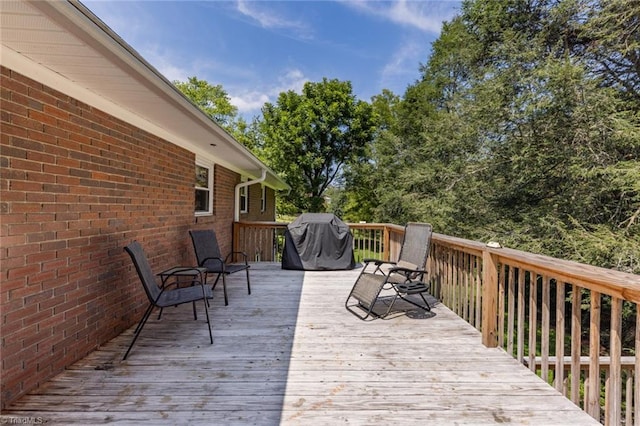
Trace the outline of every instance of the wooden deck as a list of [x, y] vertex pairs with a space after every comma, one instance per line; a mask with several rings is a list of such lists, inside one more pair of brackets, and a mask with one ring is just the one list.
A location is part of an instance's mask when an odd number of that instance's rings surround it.
[[344, 301], [359, 271], [321, 272], [283, 271], [278, 264], [256, 264], [252, 266], [252, 295], [247, 295], [242, 274], [232, 275], [228, 285], [230, 305], [223, 306], [221, 288], [217, 288], [210, 310], [215, 344], [210, 345], [201, 305], [198, 322], [194, 322], [189, 305], [166, 310], [160, 322], [153, 315], [126, 361], [120, 361], [131, 338], [132, 329], [120, 336], [4, 411], [0, 420], [29, 417], [49, 424], [190, 425], [200, 424], [241, 425], [431, 424], [435, 425], [468, 424], [590, 425], [599, 424], [500, 349], [483, 348], [479, 333], [441, 304], [435, 306], [431, 317], [396, 315], [391, 319], [362, 322], [344, 309]]

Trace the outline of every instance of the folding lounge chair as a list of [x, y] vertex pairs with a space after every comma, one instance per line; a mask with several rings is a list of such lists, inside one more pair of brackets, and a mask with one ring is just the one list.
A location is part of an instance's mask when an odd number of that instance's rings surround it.
[[[232, 252], [224, 259], [222, 258], [216, 236], [214, 230], [190, 230], [190, 234], [198, 264], [198, 266], [207, 268], [207, 274], [216, 274], [216, 279], [212, 287], [213, 290], [221, 277], [222, 278], [225, 305], [228, 305], [228, 299], [226, 287], [226, 275], [232, 274], [236, 272], [246, 271], [246, 275], [248, 294], [251, 294], [248, 259], [246, 254], [242, 252]], [[228, 263], [228, 261], [234, 254], [242, 256], [243, 263]]]
[[[385, 261], [374, 259], [363, 259], [364, 266], [353, 287], [345, 303], [345, 308], [364, 321], [369, 316], [381, 318], [386, 317], [391, 311], [397, 299], [401, 299], [428, 312], [431, 308], [424, 295], [429, 289], [429, 284], [424, 282], [424, 276], [427, 272], [425, 268], [429, 252], [432, 233], [432, 228], [430, 224], [413, 222], [406, 225], [398, 262]], [[379, 313], [374, 310], [376, 304], [379, 300], [381, 291], [393, 289], [394, 293], [385, 313]], [[419, 303], [407, 296], [419, 295], [424, 304]]]
[[[130, 256], [132, 260], [150, 303], [134, 332], [134, 336], [130, 345], [123, 358], [125, 361], [128, 355], [155, 307], [162, 309], [166, 307], [179, 305], [186, 303], [194, 303], [194, 319], [197, 319], [194, 302], [202, 300], [205, 306], [205, 311], [211, 344], [213, 340], [209, 316], [207, 307], [208, 299], [212, 298], [212, 290], [201, 281], [194, 278], [191, 286], [185, 287], [169, 288], [171, 285], [158, 286], [155, 275], [154, 275], [142, 248], [139, 242], [135, 241], [124, 247], [124, 249]], [[173, 270], [179, 273], [184, 273], [188, 268], [173, 268]], [[194, 270], [194, 277], [198, 276], [199, 270]]]

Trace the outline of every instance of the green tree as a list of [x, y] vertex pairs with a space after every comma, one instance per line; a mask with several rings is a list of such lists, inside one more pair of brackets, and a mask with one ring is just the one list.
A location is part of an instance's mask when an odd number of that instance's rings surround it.
[[397, 106], [401, 98], [385, 88], [381, 94], [373, 97], [371, 102], [373, 118], [376, 124], [376, 131], [372, 140], [365, 148], [365, 160], [349, 164], [345, 167], [344, 176], [344, 187], [337, 205], [340, 208], [339, 216], [348, 221], [375, 221], [381, 194], [378, 190], [383, 186], [384, 180], [382, 173], [389, 166], [379, 152], [383, 150], [388, 138], [393, 137], [392, 129], [397, 122]]
[[[634, 21], [621, 2], [585, 2], [577, 0], [478, 0], [464, 2], [461, 14], [445, 25], [427, 63], [421, 67], [422, 78], [408, 89], [394, 109], [397, 118], [390, 132], [377, 139], [373, 155], [373, 181], [378, 183], [376, 220], [403, 223], [412, 220], [430, 221], [439, 232], [484, 241], [497, 238], [508, 246], [618, 269], [638, 271], [640, 252], [638, 219], [640, 215], [639, 121], [637, 104], [631, 93], [633, 53], [613, 40], [636, 40], [626, 28], [616, 28], [614, 16], [631, 25]], [[612, 66], [602, 58], [624, 59], [613, 74], [603, 72]], [[588, 30], [597, 22], [599, 31]]]
[[475, 140], [472, 133], [473, 127], [460, 108], [470, 87], [474, 62], [478, 51], [477, 41], [468, 31], [460, 17], [449, 23], [445, 23], [441, 36], [432, 46], [432, 54], [427, 64], [421, 67], [422, 78], [407, 89], [402, 100], [394, 105], [395, 122], [378, 141], [376, 152], [379, 204], [376, 210], [376, 221], [403, 223], [414, 220], [430, 221], [441, 233], [446, 231], [456, 235], [462, 235], [456, 226], [472, 221], [473, 217], [467, 216], [463, 222], [455, 215], [455, 209], [473, 205], [472, 198], [477, 196], [474, 187], [467, 189], [477, 167]]
[[624, 95], [635, 102], [640, 104], [640, 0], [584, 0], [589, 9], [588, 18], [578, 34], [580, 40], [585, 49], [586, 58], [593, 62], [589, 65], [603, 80], [604, 85], [618, 88]]
[[[586, 25], [583, 18], [587, 14], [586, 3], [574, 1], [528, 2], [526, 9], [513, 8], [499, 21], [506, 24], [502, 27], [490, 22], [492, 31], [478, 31], [479, 34], [491, 33], [493, 37], [480, 39], [492, 61], [479, 61], [475, 71], [476, 79], [470, 89], [472, 102], [465, 102], [465, 114], [476, 127], [486, 166], [481, 176], [485, 218], [473, 233], [480, 239], [498, 238], [509, 245], [536, 252], [628, 270], [637, 264], [640, 251], [636, 240], [636, 252], [624, 250], [628, 256], [625, 260], [606, 258], [601, 254], [618, 252], [623, 242], [637, 239], [637, 230], [619, 225], [631, 222], [639, 204], [637, 157], [639, 145], [637, 114], [620, 90], [600, 75], [584, 52], [578, 37]], [[476, 1], [465, 17], [471, 28], [480, 28], [485, 14], [477, 12], [495, 1]], [[595, 232], [610, 236], [596, 244], [588, 235]], [[635, 159], [635, 172], [630, 164], [628, 159]], [[513, 2], [518, 6], [527, 2]]]
[[261, 155], [273, 170], [277, 172], [288, 182], [292, 189], [280, 205], [281, 213], [295, 213], [303, 211], [318, 212], [325, 210], [323, 195], [326, 189], [340, 178], [344, 165], [362, 158], [367, 144], [372, 138], [375, 129], [370, 104], [357, 100], [352, 91], [351, 83], [325, 79], [318, 83], [306, 82], [301, 95], [291, 91], [280, 94], [276, 104], [266, 103], [262, 109], [263, 119], [260, 126], [261, 134]]
[[213, 85], [204, 80], [201, 80], [195, 77], [189, 77], [187, 82], [175, 81], [172, 83], [197, 106], [223, 128], [237, 139], [241, 139], [248, 127], [242, 118], [238, 118], [238, 109], [230, 103], [230, 98], [227, 93], [221, 85]]

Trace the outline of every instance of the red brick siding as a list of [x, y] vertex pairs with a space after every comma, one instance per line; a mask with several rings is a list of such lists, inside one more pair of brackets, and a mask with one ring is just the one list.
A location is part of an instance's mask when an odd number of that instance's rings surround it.
[[[193, 228], [204, 229], [214, 229], [219, 242], [221, 253], [226, 256], [232, 249], [233, 228], [232, 221], [227, 220], [221, 221], [216, 218], [225, 218], [234, 217], [235, 186], [241, 182], [240, 175], [220, 166], [216, 165], [214, 169], [214, 216], [203, 216], [197, 218], [197, 225]], [[254, 184], [247, 188], [249, 201], [248, 212], [240, 214], [240, 221], [275, 221], [275, 191], [267, 187], [267, 208], [264, 212], [260, 212], [261, 190], [261, 184]]]
[[220, 248], [222, 254], [226, 256], [232, 249], [232, 228], [234, 213], [234, 189], [236, 184], [240, 182], [240, 175], [225, 168], [218, 165], [214, 165], [214, 173], [213, 216], [203, 216], [197, 217], [196, 224], [192, 229], [214, 229]]
[[0, 314], [1, 403], [2, 407], [34, 388], [138, 321], [147, 303], [128, 256], [123, 251], [123, 246], [136, 239], [141, 242], [154, 270], [178, 264], [190, 264], [194, 261], [188, 230], [195, 227], [215, 227], [224, 252], [230, 250], [233, 215], [233, 189], [240, 176], [217, 165], [215, 171], [214, 216], [194, 218], [195, 154], [1, 66], [0, 129], [1, 212], [0, 233]]
[[241, 213], [240, 220], [251, 221], [275, 221], [275, 210], [274, 206], [275, 200], [275, 194], [273, 189], [267, 187], [267, 202], [265, 211], [261, 211], [262, 184], [255, 184], [247, 188], [248, 192], [248, 209], [247, 213]]

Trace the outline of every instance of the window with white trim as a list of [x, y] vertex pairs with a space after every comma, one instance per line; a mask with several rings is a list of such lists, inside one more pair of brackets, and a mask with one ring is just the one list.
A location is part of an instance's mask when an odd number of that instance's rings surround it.
[[261, 185], [261, 212], [265, 212], [267, 207], [267, 187], [263, 185]]
[[213, 214], [213, 164], [202, 161], [196, 161], [195, 170], [196, 174], [195, 195], [195, 215], [200, 216]]
[[[240, 193], [240, 213], [248, 213], [248, 195], [247, 197], [248, 190], [248, 186], [241, 186], [239, 191]], [[246, 178], [242, 178], [242, 182], [246, 182], [247, 180]]]

